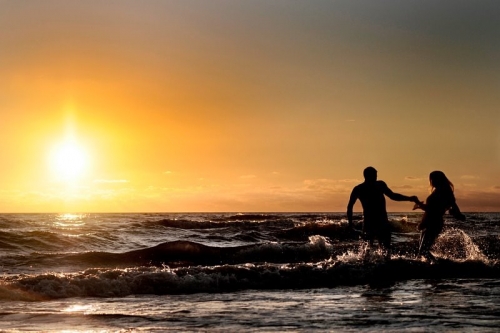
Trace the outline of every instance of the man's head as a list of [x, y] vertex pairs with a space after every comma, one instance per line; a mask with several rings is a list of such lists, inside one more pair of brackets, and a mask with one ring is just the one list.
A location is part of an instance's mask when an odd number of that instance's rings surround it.
[[376, 181], [377, 179], [377, 170], [371, 166], [364, 169], [363, 173], [365, 180], [365, 181], [372, 182]]

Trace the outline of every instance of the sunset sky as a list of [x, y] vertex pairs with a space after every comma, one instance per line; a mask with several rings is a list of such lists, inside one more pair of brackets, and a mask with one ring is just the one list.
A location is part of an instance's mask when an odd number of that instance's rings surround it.
[[[136, 1], [0, 0], [0, 212], [71, 212], [326, 211], [345, 211], [351, 188], [362, 181], [362, 170], [370, 164], [394, 191], [424, 199], [429, 194], [428, 175], [433, 170], [443, 170], [455, 185], [458, 204], [463, 211], [500, 211], [500, 1], [442, 1], [430, 0], [342, 1], [216, 0]], [[387, 202], [390, 211], [411, 211], [412, 204]]]

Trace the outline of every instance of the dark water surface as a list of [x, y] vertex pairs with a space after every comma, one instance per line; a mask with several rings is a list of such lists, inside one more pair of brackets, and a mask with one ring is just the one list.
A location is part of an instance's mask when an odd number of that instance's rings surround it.
[[473, 331], [494, 332], [500, 330], [500, 213], [468, 213], [466, 223], [447, 219], [446, 228], [433, 250], [439, 261], [431, 264], [416, 257], [418, 238], [416, 227], [421, 214], [390, 213], [394, 248], [392, 260], [388, 262], [376, 251], [366, 258], [361, 255], [363, 248], [358, 235], [349, 232], [344, 214], [278, 214], [0, 214], [0, 329], [10, 331], [118, 331], [123, 330], [166, 331], [331, 331]]

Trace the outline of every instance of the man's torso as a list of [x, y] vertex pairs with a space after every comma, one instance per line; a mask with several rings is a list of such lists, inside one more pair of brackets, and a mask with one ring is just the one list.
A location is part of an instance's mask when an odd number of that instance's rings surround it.
[[357, 195], [363, 207], [364, 223], [365, 225], [378, 225], [387, 223], [388, 220], [386, 208], [386, 203], [384, 193], [386, 191], [387, 185], [382, 181], [377, 181], [373, 182], [365, 182], [356, 186]]

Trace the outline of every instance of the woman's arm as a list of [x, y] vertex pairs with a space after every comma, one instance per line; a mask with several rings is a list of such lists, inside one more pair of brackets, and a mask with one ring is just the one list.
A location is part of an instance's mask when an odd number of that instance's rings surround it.
[[450, 209], [449, 208], [449, 213], [455, 218], [461, 221], [465, 221], [466, 218], [464, 214], [462, 214], [458, 206], [454, 200]]
[[413, 210], [419, 209], [423, 209], [421, 210], [426, 211], [427, 205], [423, 202], [418, 202], [417, 204], [416, 202], [413, 208]]

